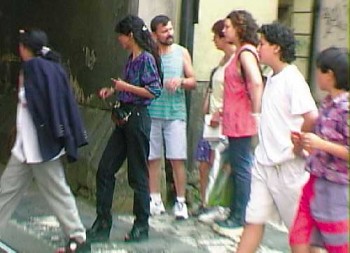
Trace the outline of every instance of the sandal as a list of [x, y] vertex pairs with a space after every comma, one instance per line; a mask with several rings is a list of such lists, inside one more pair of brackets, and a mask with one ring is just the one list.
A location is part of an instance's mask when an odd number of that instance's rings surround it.
[[86, 241], [82, 242], [80, 242], [75, 238], [70, 238], [67, 244], [64, 248], [60, 248], [55, 251], [55, 253], [87, 253], [91, 252], [90, 245]]

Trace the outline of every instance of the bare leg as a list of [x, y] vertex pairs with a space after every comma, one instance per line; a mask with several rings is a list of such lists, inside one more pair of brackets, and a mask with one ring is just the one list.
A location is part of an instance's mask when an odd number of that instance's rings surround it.
[[311, 250], [310, 245], [306, 244], [302, 244], [304, 245], [297, 245], [291, 246], [291, 249], [293, 253], [319, 253], [322, 251], [318, 250], [314, 251], [315, 250]]
[[326, 253], [328, 252], [324, 249], [317, 247], [311, 246], [310, 249], [311, 249], [311, 253]]
[[208, 180], [210, 167], [210, 163], [202, 161], [202, 162], [199, 163], [199, 176], [200, 190], [202, 205], [205, 206], [206, 204], [205, 198], [206, 196], [206, 189], [208, 184]]
[[237, 253], [255, 253], [257, 250], [259, 246], [263, 236], [264, 230], [264, 225], [262, 224], [249, 224], [245, 225], [243, 233], [237, 250]]
[[186, 174], [184, 160], [170, 160], [173, 170], [174, 179], [176, 190], [177, 197], [185, 197], [186, 187]]
[[157, 159], [155, 160], [150, 160], [149, 163], [149, 181], [150, 193], [160, 193], [160, 177], [161, 163], [161, 159]]

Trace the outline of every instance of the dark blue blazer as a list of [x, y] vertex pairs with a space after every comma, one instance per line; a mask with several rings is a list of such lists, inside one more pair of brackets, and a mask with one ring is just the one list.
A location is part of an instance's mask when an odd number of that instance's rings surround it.
[[40, 57], [36, 57], [28, 61], [23, 62], [22, 66], [24, 77], [24, 85], [28, 108], [34, 122], [37, 132], [41, 155], [44, 161], [50, 160], [59, 154], [59, 153], [65, 147], [68, 161], [71, 162], [77, 160], [78, 153], [77, 148], [87, 144], [87, 134], [82, 121], [77, 103], [72, 92], [66, 72], [60, 64]]

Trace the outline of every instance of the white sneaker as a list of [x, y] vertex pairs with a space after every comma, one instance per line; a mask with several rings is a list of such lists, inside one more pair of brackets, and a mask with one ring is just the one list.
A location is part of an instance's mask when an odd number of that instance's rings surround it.
[[187, 206], [185, 202], [178, 202], [176, 201], [173, 209], [176, 220], [181, 220], [188, 219], [188, 211]]
[[163, 203], [162, 200], [156, 202], [151, 199], [150, 202], [150, 215], [153, 216], [160, 215], [165, 213], [165, 208]]
[[227, 217], [229, 213], [229, 210], [230, 209], [219, 206], [215, 207], [214, 207], [206, 212], [198, 216], [198, 220], [206, 224], [208, 224], [210, 225], [214, 223], [214, 221], [219, 220], [225, 220]]

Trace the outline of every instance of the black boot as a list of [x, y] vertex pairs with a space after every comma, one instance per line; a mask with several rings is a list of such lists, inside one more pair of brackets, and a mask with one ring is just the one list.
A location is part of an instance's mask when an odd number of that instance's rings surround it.
[[149, 239], [148, 238], [149, 227], [147, 226], [138, 226], [134, 224], [131, 231], [125, 236], [125, 242], [137, 242], [145, 240]]
[[112, 227], [112, 216], [106, 217], [97, 216], [97, 217], [93, 224], [91, 228], [87, 230], [87, 239], [89, 242], [106, 241], [109, 239], [111, 227]]

